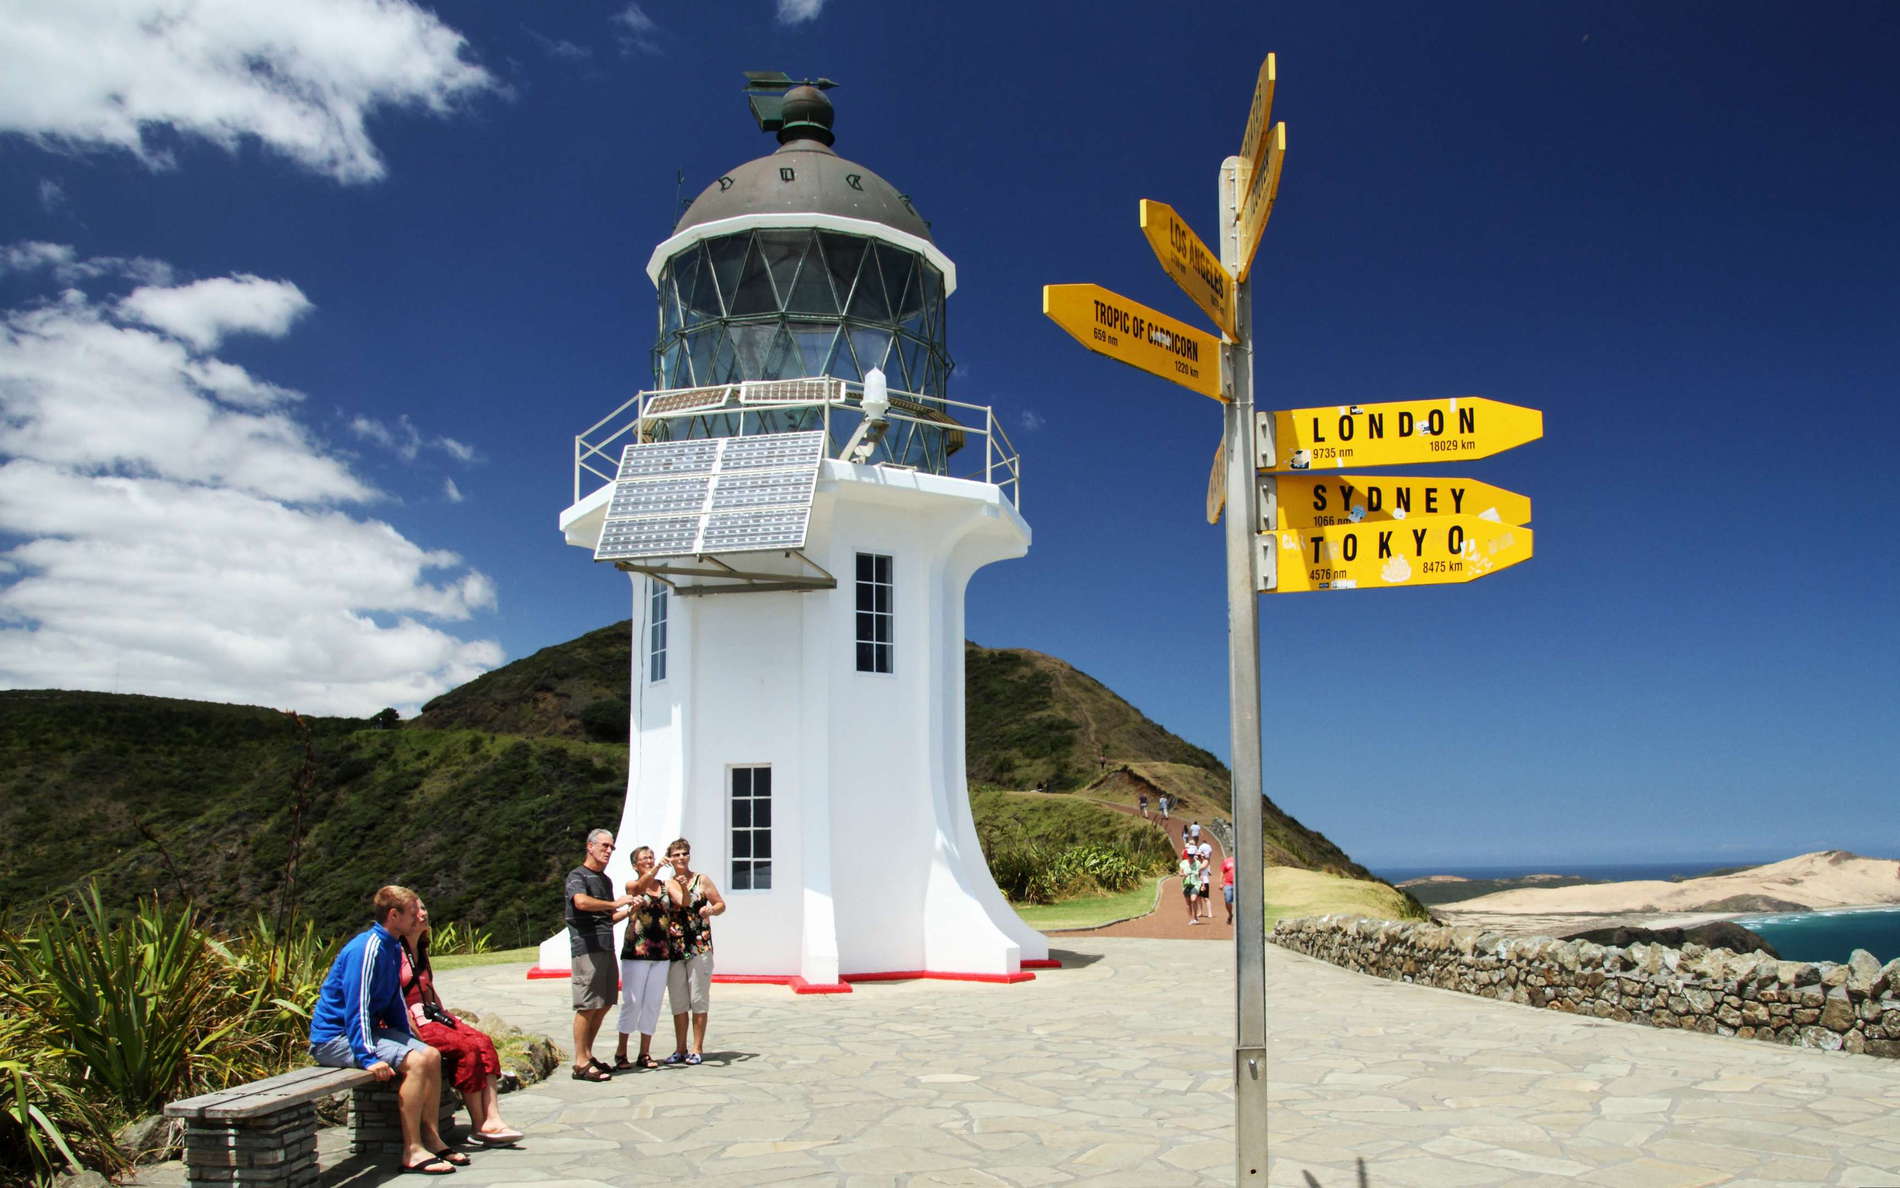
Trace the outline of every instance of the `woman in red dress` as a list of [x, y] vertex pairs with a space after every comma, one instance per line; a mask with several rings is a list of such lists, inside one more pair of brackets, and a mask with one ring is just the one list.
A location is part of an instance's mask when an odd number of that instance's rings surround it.
[[434, 989], [429, 956], [430, 930], [427, 909], [423, 910], [414, 954], [404, 947], [400, 976], [415, 1036], [441, 1052], [444, 1077], [460, 1090], [469, 1111], [472, 1128], [470, 1138], [485, 1146], [504, 1146], [518, 1142], [524, 1134], [507, 1126], [501, 1118], [495, 1085], [501, 1071], [494, 1043], [485, 1033], [447, 1013]]

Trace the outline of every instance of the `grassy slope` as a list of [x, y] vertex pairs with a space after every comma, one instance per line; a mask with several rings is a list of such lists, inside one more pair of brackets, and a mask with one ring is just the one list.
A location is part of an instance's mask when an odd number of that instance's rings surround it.
[[[558, 925], [558, 885], [584, 829], [617, 819], [625, 782], [625, 695], [632, 648], [624, 621], [518, 660], [431, 701], [418, 719], [388, 732], [354, 719], [309, 719], [310, 781], [301, 812], [300, 860], [291, 862], [305, 740], [285, 715], [267, 709], [110, 694], [0, 691], [0, 910], [31, 908], [94, 876], [121, 902], [147, 892], [190, 893], [227, 924], [275, 906], [286, 887], [327, 933], [354, 931], [368, 891], [384, 882], [410, 883], [427, 894], [437, 917], [491, 930], [500, 946], [531, 943]], [[1228, 773], [1212, 756], [1166, 732], [1092, 678], [1050, 656], [968, 647], [967, 754], [979, 834], [1025, 836], [1052, 844], [1132, 838], [1139, 846], [1152, 830], [1089, 800], [1133, 805], [1140, 793], [1170, 792], [1188, 817], [1228, 816]], [[1268, 861], [1363, 874], [1345, 854], [1267, 803]], [[984, 785], [1022, 788], [1043, 782], [1087, 793], [1009, 798], [981, 790]]]
[[0, 693], [0, 903], [19, 908], [58, 898], [87, 878], [102, 878], [105, 892], [119, 903], [154, 890], [169, 898], [186, 892], [226, 925], [275, 908], [286, 887], [322, 931], [335, 935], [359, 928], [372, 889], [390, 881], [424, 890], [439, 918], [491, 929], [503, 945], [539, 940], [559, 919], [558, 880], [570, 866], [580, 830], [617, 819], [624, 790], [624, 746], [488, 735], [473, 731], [372, 730], [353, 720], [320, 719], [310, 723], [310, 783], [301, 805], [299, 856], [292, 866], [305, 742], [286, 715], [256, 708], [98, 694]]

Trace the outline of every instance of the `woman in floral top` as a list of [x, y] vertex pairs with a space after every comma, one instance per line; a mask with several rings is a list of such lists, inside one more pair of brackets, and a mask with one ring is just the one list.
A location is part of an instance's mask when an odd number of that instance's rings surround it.
[[[677, 894], [657, 875], [653, 850], [642, 845], [632, 855], [634, 877], [626, 883], [626, 893], [633, 898], [621, 952], [622, 1001], [618, 1017], [619, 1036], [614, 1067], [616, 1072], [659, 1067], [649, 1052], [667, 982], [667, 972], [678, 949], [679, 937], [675, 910], [679, 905]], [[641, 1033], [638, 1060], [629, 1060], [629, 1036], [635, 1030]]]
[[[688, 841], [682, 837], [669, 844], [666, 857], [671, 870], [669, 885], [680, 923], [681, 959], [675, 962], [669, 976], [669, 990], [676, 1036], [676, 1049], [666, 1063], [702, 1064], [713, 962], [711, 917], [724, 913], [727, 904], [709, 877], [690, 868], [691, 848]], [[687, 1050], [687, 1015], [692, 1014], [693, 1045]]]

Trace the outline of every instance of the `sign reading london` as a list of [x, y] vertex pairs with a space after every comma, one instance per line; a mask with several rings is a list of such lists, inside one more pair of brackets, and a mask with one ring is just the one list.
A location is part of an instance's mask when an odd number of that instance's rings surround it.
[[1258, 469], [1281, 473], [1446, 461], [1491, 456], [1542, 437], [1542, 411], [1473, 396], [1310, 408], [1256, 414], [1259, 442]]
[[1238, 339], [1234, 297], [1235, 282], [1218, 258], [1170, 205], [1143, 198], [1140, 202], [1140, 228], [1167, 274], [1215, 323], [1229, 338]]
[[1331, 475], [1264, 476], [1259, 479], [1259, 529], [1267, 530], [1406, 520], [1416, 516], [1465, 515], [1510, 526], [1531, 522], [1531, 500], [1522, 494], [1465, 478], [1335, 474]]
[[1216, 399], [1224, 399], [1220, 389], [1219, 339], [1106, 289], [1092, 284], [1044, 285], [1043, 312], [1086, 348]]
[[1264, 591], [1291, 592], [1395, 587], [1468, 582], [1533, 557], [1533, 532], [1529, 529], [1466, 516], [1436, 516], [1386, 523], [1272, 530], [1259, 534], [1258, 588]]

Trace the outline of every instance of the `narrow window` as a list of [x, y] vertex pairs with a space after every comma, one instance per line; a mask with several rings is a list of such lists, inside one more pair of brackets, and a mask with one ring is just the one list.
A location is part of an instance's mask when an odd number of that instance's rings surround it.
[[650, 590], [648, 612], [648, 651], [649, 683], [663, 682], [667, 676], [668, 631], [668, 588], [664, 582], [649, 578]]
[[731, 869], [728, 886], [734, 890], [771, 890], [771, 768], [767, 766], [731, 768], [730, 820], [731, 824]]
[[856, 670], [862, 672], [893, 673], [893, 597], [892, 558], [888, 555], [861, 553], [856, 555]]

